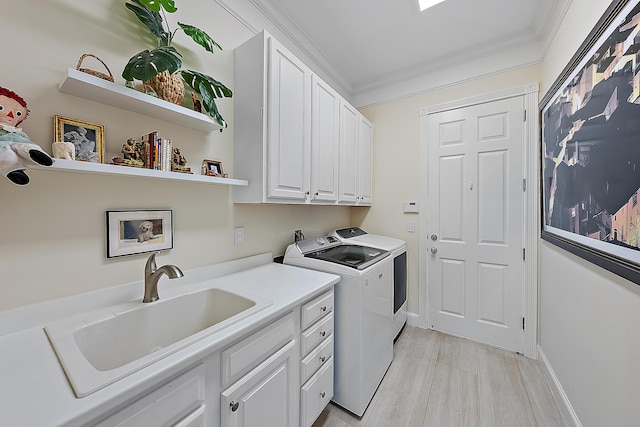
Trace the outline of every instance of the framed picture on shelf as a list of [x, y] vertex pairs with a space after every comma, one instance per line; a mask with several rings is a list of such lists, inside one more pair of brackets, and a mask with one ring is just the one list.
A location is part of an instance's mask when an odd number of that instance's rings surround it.
[[228, 175], [223, 172], [222, 162], [218, 161], [204, 159], [202, 166], [202, 175], [212, 176], [219, 177], [228, 177]]
[[173, 233], [172, 210], [145, 210], [141, 211], [107, 211], [107, 257], [110, 258], [169, 249], [173, 248]]
[[542, 180], [542, 239], [549, 242], [635, 283], [640, 284], [640, 156], [640, 53], [640, 0], [614, 0], [582, 45], [540, 103], [542, 119]]
[[70, 142], [74, 144], [75, 148], [75, 160], [97, 163], [103, 163], [104, 159], [104, 126], [66, 117], [54, 115], [55, 129], [55, 141]]

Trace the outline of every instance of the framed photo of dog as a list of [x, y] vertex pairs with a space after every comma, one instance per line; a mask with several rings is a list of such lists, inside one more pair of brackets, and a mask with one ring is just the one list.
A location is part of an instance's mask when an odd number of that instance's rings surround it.
[[107, 211], [107, 257], [110, 258], [169, 249], [173, 249], [173, 233], [172, 210], [146, 210], [142, 211]]

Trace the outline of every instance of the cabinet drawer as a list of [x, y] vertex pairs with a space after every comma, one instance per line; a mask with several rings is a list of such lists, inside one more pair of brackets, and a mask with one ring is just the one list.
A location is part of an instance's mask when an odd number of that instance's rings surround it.
[[305, 355], [322, 341], [333, 333], [333, 313], [330, 313], [308, 329], [302, 333], [301, 344], [301, 354]]
[[200, 410], [203, 414], [205, 409], [204, 400], [204, 374], [202, 365], [167, 383], [96, 425], [94, 427], [150, 427], [172, 425], [196, 426], [198, 424], [179, 424]]
[[222, 387], [226, 387], [229, 384], [235, 381], [259, 364], [288, 342], [294, 338], [295, 328], [295, 323], [292, 314], [289, 314], [225, 350], [221, 352], [222, 374]]
[[332, 398], [333, 394], [333, 357], [301, 388], [301, 426], [306, 427], [311, 426]]
[[328, 313], [333, 311], [334, 303], [334, 296], [333, 289], [307, 303], [302, 306], [301, 321], [301, 328], [304, 330], [318, 320]]
[[315, 371], [332, 357], [333, 353], [333, 335], [330, 335], [329, 338], [325, 339], [322, 343], [308, 354], [301, 362], [301, 383], [304, 383]]
[[174, 427], [204, 427], [204, 416], [206, 407], [204, 404], [173, 426]]

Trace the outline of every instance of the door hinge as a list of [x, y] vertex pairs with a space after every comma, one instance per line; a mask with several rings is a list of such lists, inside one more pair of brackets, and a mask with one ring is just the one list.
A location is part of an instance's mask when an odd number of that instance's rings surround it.
[[523, 316], [522, 321], [522, 329], [525, 330], [525, 319]]
[[523, 192], [526, 192], [527, 185], [527, 181], [526, 178], [523, 178], [522, 185]]
[[524, 247], [522, 250], [522, 256], [523, 260], [526, 260], [526, 250]]
[[527, 110], [524, 110], [523, 113], [523, 121], [526, 122], [527, 118]]

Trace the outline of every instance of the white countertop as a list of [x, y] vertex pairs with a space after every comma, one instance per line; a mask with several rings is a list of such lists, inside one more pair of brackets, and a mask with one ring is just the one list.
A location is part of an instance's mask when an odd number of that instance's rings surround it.
[[[182, 287], [205, 281], [213, 287], [219, 287], [239, 293], [246, 292], [273, 301], [272, 305], [154, 363], [114, 383], [83, 398], [76, 398], [43, 328], [49, 322], [72, 315], [142, 298], [143, 284], [138, 282], [107, 290], [65, 299], [0, 314], [0, 367], [0, 424], [10, 426], [48, 427], [55, 426], [79, 426], [127, 402], [158, 382], [176, 375], [208, 355], [220, 350], [241, 337], [279, 317], [297, 305], [327, 290], [339, 281], [339, 276], [270, 262], [272, 254], [264, 254], [259, 256], [189, 271], [181, 279], [169, 280], [164, 276], [159, 283], [159, 297], [176, 295]], [[28, 326], [18, 329], [8, 327], [6, 321]], [[78, 310], [81, 303], [85, 310]]]

